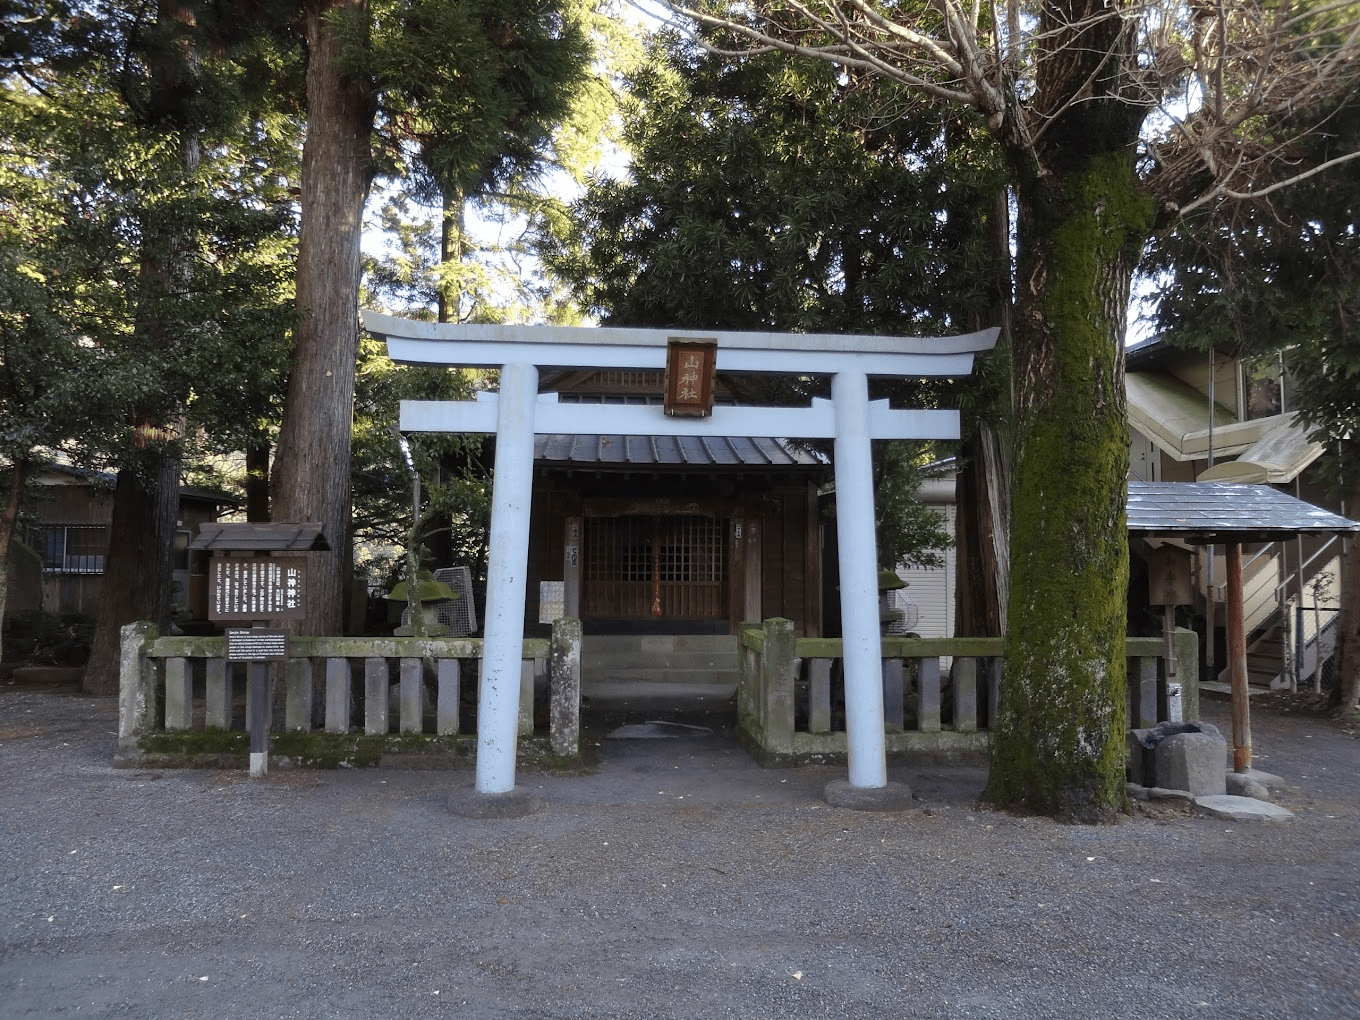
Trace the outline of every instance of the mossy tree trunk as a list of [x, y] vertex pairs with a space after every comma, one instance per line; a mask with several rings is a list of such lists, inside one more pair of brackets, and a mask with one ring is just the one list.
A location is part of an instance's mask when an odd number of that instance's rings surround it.
[[1138, 192], [1130, 146], [1066, 163], [1061, 174], [1040, 175], [1018, 189], [1019, 214], [1017, 311], [1014, 324], [1016, 423], [1007, 660], [1002, 709], [994, 731], [993, 763], [987, 798], [1001, 805], [1086, 822], [1106, 820], [1123, 806], [1126, 715], [1125, 642], [1128, 553], [1125, 514], [1128, 444], [1122, 344], [1132, 271], [1150, 221], [1151, 206]]
[[[1341, 612], [1338, 622], [1336, 656], [1337, 668], [1333, 697], [1342, 714], [1351, 715], [1360, 710], [1360, 542], [1353, 535], [1346, 543], [1341, 572]], [[1360, 473], [1353, 473], [1346, 496], [1345, 509], [1353, 519], [1360, 511]], [[1360, 446], [1360, 440], [1353, 436], [1342, 441], [1353, 449]], [[1353, 472], [1360, 457], [1353, 454], [1345, 459]]]

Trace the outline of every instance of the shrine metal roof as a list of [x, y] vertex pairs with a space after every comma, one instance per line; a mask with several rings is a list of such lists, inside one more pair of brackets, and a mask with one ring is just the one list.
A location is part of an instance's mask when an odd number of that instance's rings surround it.
[[1126, 514], [1129, 533], [1170, 536], [1193, 544], [1248, 543], [1279, 541], [1301, 534], [1328, 534], [1360, 531], [1360, 523], [1295, 498], [1269, 486], [1223, 483], [1165, 483], [1129, 482]]
[[825, 458], [816, 452], [784, 440], [767, 438], [733, 437], [539, 434], [535, 438], [535, 462], [563, 465], [733, 467], [741, 468], [777, 467], [812, 468], [828, 466]]

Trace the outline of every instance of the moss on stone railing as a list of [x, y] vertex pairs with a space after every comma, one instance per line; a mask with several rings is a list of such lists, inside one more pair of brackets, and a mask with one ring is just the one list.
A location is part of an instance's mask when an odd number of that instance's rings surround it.
[[[282, 728], [271, 734], [271, 754], [282, 761], [321, 767], [368, 765], [400, 755], [428, 765], [466, 760], [475, 753], [475, 736], [462, 731], [460, 704], [482, 654], [481, 638], [291, 637], [288, 658], [273, 669], [284, 688]], [[238, 687], [226, 662], [223, 637], [160, 636], [152, 624], [142, 622], [122, 628], [119, 737], [115, 765], [246, 767], [248, 741], [237, 702]], [[523, 640], [520, 713], [521, 756], [547, 763], [568, 763], [579, 757], [580, 671], [580, 621], [564, 619], [554, 625], [551, 638]], [[547, 734], [535, 734], [535, 681], [547, 687], [551, 710]], [[394, 691], [396, 710], [389, 721], [389, 701]], [[356, 721], [355, 701], [362, 700], [362, 711]], [[395, 683], [390, 663], [398, 666]]]
[[[990, 748], [990, 726], [1000, 708], [1005, 647], [1004, 638], [936, 638], [886, 637], [882, 639], [885, 741], [889, 754], [915, 752], [946, 759], [981, 758]], [[839, 670], [843, 644], [839, 638], [795, 638], [790, 620], [772, 618], [760, 624], [744, 623], [739, 630], [738, 731], [762, 759], [772, 763], [843, 761], [849, 749], [842, 716], [843, 692]], [[1130, 720], [1144, 726], [1158, 712], [1159, 696], [1166, 700], [1164, 650], [1161, 638], [1127, 638]], [[1195, 633], [1178, 629], [1176, 640], [1183, 719], [1198, 719], [1198, 647]], [[941, 660], [948, 658], [951, 666], [943, 672]]]

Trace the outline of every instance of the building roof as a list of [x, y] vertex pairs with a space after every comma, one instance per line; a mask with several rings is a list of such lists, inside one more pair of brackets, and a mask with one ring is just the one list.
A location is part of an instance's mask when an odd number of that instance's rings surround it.
[[1128, 483], [1127, 516], [1129, 533], [1173, 537], [1194, 544], [1277, 542], [1301, 534], [1325, 534], [1360, 531], [1360, 524], [1285, 494], [1269, 486], [1216, 483]]
[[826, 458], [816, 452], [781, 439], [737, 437], [539, 434], [535, 436], [535, 462], [553, 465], [634, 466], [665, 466], [757, 468], [767, 467], [822, 468], [827, 466]]

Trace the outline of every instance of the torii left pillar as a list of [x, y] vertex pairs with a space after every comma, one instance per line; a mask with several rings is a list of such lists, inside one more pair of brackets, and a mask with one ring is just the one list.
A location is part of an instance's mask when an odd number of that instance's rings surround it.
[[527, 556], [531, 506], [535, 408], [537, 399], [538, 369], [533, 364], [513, 363], [502, 366], [497, 411], [497, 435], [489, 547], [497, 553], [488, 577], [484, 630], [484, 651], [479, 688], [478, 739], [475, 790], [481, 794], [504, 794], [514, 790], [520, 690], [520, 669], [527, 585]]

